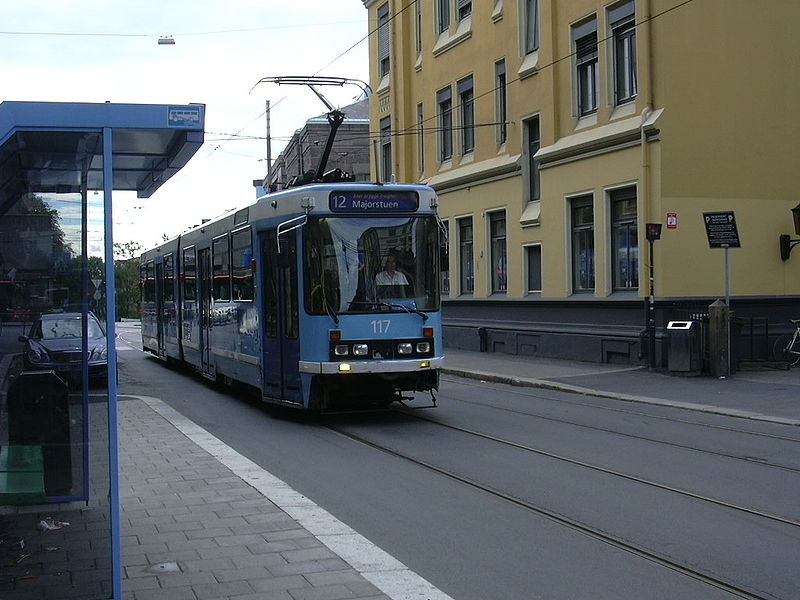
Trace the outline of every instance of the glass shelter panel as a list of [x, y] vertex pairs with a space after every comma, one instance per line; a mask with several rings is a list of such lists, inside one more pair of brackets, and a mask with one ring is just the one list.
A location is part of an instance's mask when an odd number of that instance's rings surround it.
[[20, 161], [28, 176], [13, 182], [13, 191], [4, 190], [0, 210], [0, 455], [0, 522], [2, 526], [0, 597], [41, 598], [111, 598], [113, 594], [109, 452], [108, 342], [106, 335], [103, 193], [89, 189], [88, 181], [102, 182], [102, 135], [94, 132], [23, 131], [12, 134], [0, 149], [0, 164]]

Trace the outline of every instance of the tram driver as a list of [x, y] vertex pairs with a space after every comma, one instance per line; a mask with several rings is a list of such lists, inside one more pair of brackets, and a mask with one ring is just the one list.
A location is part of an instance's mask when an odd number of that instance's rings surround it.
[[379, 298], [406, 298], [410, 285], [405, 273], [397, 269], [398, 260], [396, 254], [389, 253], [385, 259], [384, 270], [377, 273], [375, 277], [375, 284]]

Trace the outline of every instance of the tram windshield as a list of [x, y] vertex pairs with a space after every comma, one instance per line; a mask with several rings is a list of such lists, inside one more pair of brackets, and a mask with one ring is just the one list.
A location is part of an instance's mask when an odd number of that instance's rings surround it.
[[351, 217], [323, 217], [310, 219], [305, 227], [306, 307], [310, 314], [332, 314], [374, 312], [438, 310], [439, 306], [438, 275], [438, 229], [435, 217], [430, 216], [369, 218]]

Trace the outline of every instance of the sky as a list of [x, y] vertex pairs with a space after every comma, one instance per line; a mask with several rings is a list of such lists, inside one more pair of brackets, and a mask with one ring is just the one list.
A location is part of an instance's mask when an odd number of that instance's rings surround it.
[[[272, 158], [276, 158], [294, 131], [302, 127], [307, 119], [327, 112], [325, 106], [306, 86], [255, 85], [261, 78], [291, 75], [324, 75], [368, 81], [368, 19], [362, 0], [233, 0], [202, 2], [183, 0], [2, 0], [0, 8], [0, 100], [177, 104], [200, 103], [206, 104], [205, 143], [185, 167], [148, 199], [137, 199], [133, 192], [114, 192], [114, 242], [136, 242], [146, 249], [202, 221], [254, 202], [256, 196], [252, 181], [266, 176], [266, 101], [271, 103]], [[356, 100], [361, 90], [354, 86], [319, 88], [334, 106], [344, 107]], [[158, 45], [161, 36], [173, 36], [175, 45]]]

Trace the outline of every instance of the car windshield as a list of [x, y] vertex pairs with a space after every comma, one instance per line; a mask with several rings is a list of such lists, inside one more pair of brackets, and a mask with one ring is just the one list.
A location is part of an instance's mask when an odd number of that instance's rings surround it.
[[438, 275], [438, 229], [435, 216], [405, 217], [356, 218], [328, 217], [310, 219], [305, 229], [306, 293], [306, 307], [310, 314], [333, 314], [371, 312], [384, 312], [396, 310], [419, 311], [437, 310], [439, 306]]
[[[82, 320], [80, 315], [74, 316], [42, 319], [37, 329], [35, 337], [39, 339], [47, 340], [67, 338], [80, 338], [82, 335]], [[89, 338], [94, 338], [103, 337], [103, 333], [99, 325], [95, 319], [90, 316], [87, 325], [88, 329], [87, 332]]]

